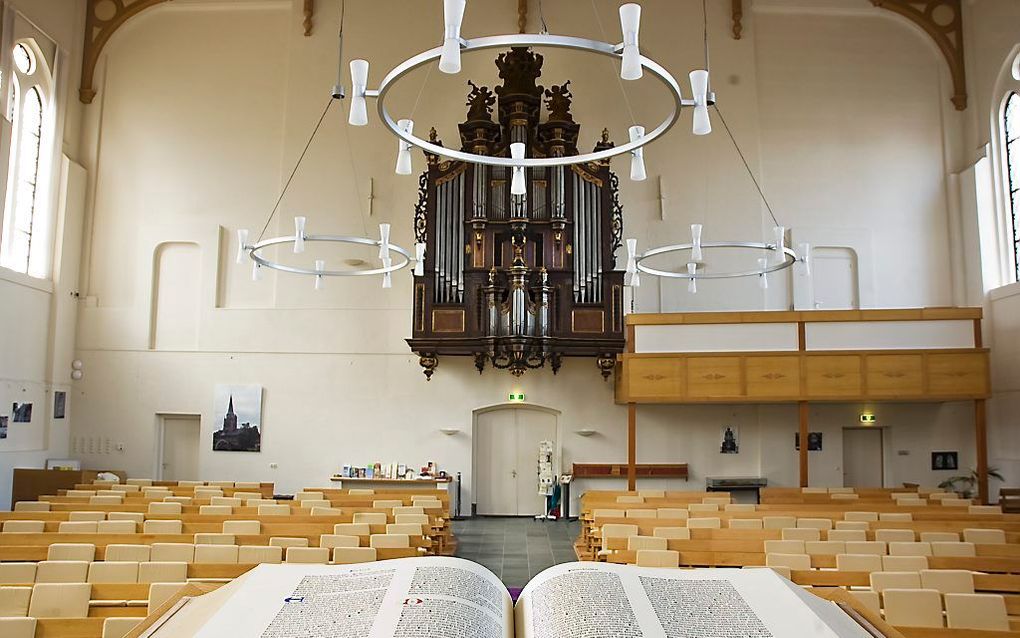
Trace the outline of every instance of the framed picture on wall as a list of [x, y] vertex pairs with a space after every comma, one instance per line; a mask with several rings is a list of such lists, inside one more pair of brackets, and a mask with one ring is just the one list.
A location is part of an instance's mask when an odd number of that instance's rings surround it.
[[931, 470], [935, 471], [942, 470], [958, 470], [958, 451], [939, 451], [931, 453]]
[[54, 400], [53, 415], [54, 419], [64, 419], [66, 414], [66, 392], [62, 391], [54, 391]]
[[213, 451], [261, 452], [262, 387], [258, 385], [217, 385], [215, 389], [214, 408], [214, 417], [221, 427], [213, 432]]
[[13, 422], [16, 423], [28, 423], [32, 421], [33, 403], [14, 403], [12, 408]]
[[[823, 432], [808, 432], [808, 451], [821, 451], [823, 448]], [[795, 450], [800, 451], [800, 437], [798, 431], [795, 435]]]
[[735, 454], [739, 453], [739, 439], [738, 435], [739, 431], [737, 426], [730, 425], [722, 427], [720, 453], [725, 454]]

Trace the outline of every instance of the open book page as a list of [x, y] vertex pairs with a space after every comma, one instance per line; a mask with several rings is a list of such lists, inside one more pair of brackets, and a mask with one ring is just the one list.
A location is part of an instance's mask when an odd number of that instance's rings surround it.
[[338, 566], [324, 565], [262, 565], [251, 572], [244, 585], [195, 634], [195, 638], [292, 638], [419, 638], [431, 636], [451, 638], [511, 638], [513, 634], [512, 604], [509, 594], [498, 578], [483, 567], [473, 562], [448, 557], [427, 557]]
[[598, 563], [568, 563], [545, 570], [529, 583], [519, 599], [515, 613], [517, 638], [698, 638], [864, 638], [869, 635], [858, 627], [856, 633], [844, 625], [835, 630], [816, 613], [774, 571], [729, 569], [697, 570], [660, 569]]

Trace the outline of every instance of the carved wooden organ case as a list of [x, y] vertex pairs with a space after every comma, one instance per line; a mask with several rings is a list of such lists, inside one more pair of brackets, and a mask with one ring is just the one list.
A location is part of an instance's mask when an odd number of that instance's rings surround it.
[[[423, 276], [414, 276], [413, 337], [407, 341], [430, 379], [441, 355], [472, 356], [480, 373], [489, 364], [517, 375], [548, 364], [556, 373], [564, 356], [594, 357], [605, 378], [612, 372], [616, 354], [623, 351], [623, 272], [615, 270], [615, 255], [622, 242], [622, 212], [617, 195], [618, 181], [607, 162], [569, 166], [526, 169], [526, 195], [510, 194], [512, 169], [448, 160], [427, 153], [428, 168], [421, 176], [415, 219], [416, 241], [427, 244]], [[580, 125], [572, 119], [569, 82], [545, 90], [535, 82], [541, 76], [542, 56], [523, 47], [499, 55], [496, 61], [502, 83], [494, 92], [470, 82], [467, 119], [459, 125], [461, 150], [477, 154], [508, 157], [510, 142], [525, 142], [528, 157], [575, 156]], [[613, 146], [604, 130], [596, 150]], [[432, 142], [440, 143], [432, 129]]]

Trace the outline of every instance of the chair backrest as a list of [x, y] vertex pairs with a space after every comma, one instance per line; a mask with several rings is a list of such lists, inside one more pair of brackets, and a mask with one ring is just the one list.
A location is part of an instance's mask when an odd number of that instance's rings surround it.
[[89, 561], [67, 561], [57, 560], [51, 561], [47, 560], [38, 562], [35, 583], [86, 583]]
[[128, 493], [133, 493], [137, 492], [140, 493], [140, 486], [132, 484], [118, 484], [114, 485], [111, 485], [110, 489], [111, 491]]
[[840, 501], [859, 500], [859, 494], [843, 493], [835, 493], [830, 495], [830, 498], [835, 501]]
[[107, 519], [113, 521], [125, 520], [132, 521], [139, 524], [143, 524], [144, 520], [145, 514], [140, 512], [109, 512], [107, 515]]
[[858, 590], [851, 590], [849, 593], [853, 596], [869, 610], [879, 617], [881, 616], [880, 600], [880, 596], [877, 592]]
[[764, 529], [779, 529], [796, 527], [797, 517], [789, 516], [763, 516], [762, 519]]
[[927, 505], [927, 500], [922, 498], [913, 497], [897, 498], [896, 501], [896, 505], [900, 507], [923, 507]]
[[194, 536], [194, 541], [196, 545], [202, 544], [209, 545], [231, 545], [235, 544], [235, 535], [228, 533], [196, 533]]
[[348, 494], [352, 496], [361, 496], [374, 495], [375, 493], [375, 489], [355, 488], [348, 490]]
[[995, 594], [947, 593], [944, 597], [947, 625], [951, 629], [965, 629], [999, 631], [1009, 631], [1010, 627], [1005, 600], [1003, 596]]
[[1002, 510], [1001, 506], [995, 505], [970, 505], [968, 508], [968, 513], [978, 515], [995, 515], [1002, 514]]
[[642, 550], [667, 550], [667, 539], [662, 537], [634, 535], [628, 538], [628, 542], [627, 549], [631, 551]]
[[138, 583], [169, 582], [186, 582], [188, 574], [188, 562], [151, 561], [139, 562], [138, 575]]
[[295, 501], [300, 502], [306, 500], [324, 500], [325, 498], [324, 492], [320, 491], [303, 491], [295, 494]]
[[423, 515], [425, 514], [423, 506], [413, 505], [411, 506], [403, 506], [393, 507], [392, 509], [394, 516], [400, 515], [415, 514]]
[[372, 534], [370, 537], [370, 547], [377, 548], [405, 548], [410, 547], [410, 540], [408, 535], [404, 534]]
[[282, 562], [284, 548], [277, 546], [261, 546], [243, 545], [238, 548], [238, 564], [260, 564], [264, 563], [277, 564]]
[[899, 512], [883, 512], [879, 514], [879, 521], [898, 522], [909, 522], [913, 520], [911, 513]]
[[678, 551], [661, 549], [639, 549], [636, 553], [636, 565], [643, 567], [679, 568], [679, 561], [680, 555]]
[[892, 542], [888, 543], [889, 551], [890, 556], [931, 556], [932, 552], [930, 543], [922, 542]]
[[763, 529], [763, 521], [759, 518], [748, 518], [746, 519], [730, 519], [728, 526], [732, 529]]
[[810, 555], [835, 555], [845, 553], [847, 544], [843, 541], [831, 540], [826, 541], [809, 541], [805, 542], [806, 553]]
[[386, 525], [386, 534], [406, 534], [410, 536], [423, 536], [423, 531], [421, 523], [394, 523]]
[[139, 563], [130, 561], [106, 561], [91, 562], [88, 571], [87, 582], [94, 583], [136, 583], [138, 579]]
[[353, 519], [353, 523], [364, 523], [372, 525], [383, 525], [387, 523], [387, 516], [385, 513], [377, 512], [359, 512], [354, 514]]
[[811, 528], [821, 530], [827, 530], [832, 529], [832, 522], [830, 519], [818, 518], [798, 518], [796, 526], [798, 528]]
[[944, 594], [949, 593], [974, 593], [974, 580], [972, 572], [965, 570], [942, 569], [938, 570], [925, 569], [920, 571], [922, 587], [926, 589], [934, 589]]
[[834, 530], [861, 531], [867, 532], [870, 528], [870, 523], [863, 521], [836, 521], [834, 524]]
[[54, 543], [49, 545], [47, 553], [47, 560], [52, 561], [83, 561], [90, 562], [95, 560], [96, 548], [95, 544], [85, 543]]
[[882, 560], [881, 556], [870, 554], [836, 554], [836, 560], [837, 570], [842, 571], [865, 572], [874, 572], [883, 570]]
[[960, 538], [959, 534], [955, 532], [930, 531], [926, 532], [919, 532], [919, 541], [932, 543], [933, 542], [959, 542]]
[[22, 617], [27, 616], [29, 606], [32, 592], [32, 587], [22, 587], [0, 586], [0, 617]]
[[214, 497], [220, 497], [224, 496], [223, 490], [218, 488], [196, 488], [194, 492], [194, 498], [201, 499], [210, 499]]
[[372, 562], [377, 559], [377, 552], [375, 548], [369, 547], [337, 547], [333, 549], [333, 562], [336, 564], [348, 564]]
[[227, 534], [254, 535], [261, 534], [261, 521], [231, 520], [223, 521], [222, 528], [222, 533]]
[[232, 506], [226, 505], [201, 505], [199, 508], [199, 514], [204, 515], [230, 515], [234, 512]]
[[184, 496], [168, 495], [163, 498], [163, 502], [168, 503], [176, 503], [182, 505], [191, 505], [193, 502], [193, 497], [189, 496]]
[[180, 515], [183, 509], [181, 503], [169, 502], [153, 502], [148, 504], [147, 513], [151, 515]]
[[638, 490], [638, 495], [645, 498], [665, 498], [665, 491], [656, 489], [645, 489], [643, 490]]
[[123, 496], [120, 494], [109, 494], [107, 495], [99, 495], [89, 497], [89, 505], [118, 505], [123, 503]]
[[216, 496], [210, 497], [210, 505], [219, 506], [242, 507], [243, 503], [242, 499], [234, 497]]
[[196, 544], [194, 563], [227, 563], [225, 564], [237, 563], [238, 559], [238, 545], [228, 545]]
[[102, 534], [132, 534], [137, 533], [137, 523], [129, 520], [97, 521], [97, 533]]
[[916, 540], [914, 531], [906, 529], [877, 529], [874, 534], [875, 540], [881, 541], [889, 543], [894, 542], [913, 542]]
[[192, 487], [203, 486], [206, 484], [204, 481], [192, 480], [179, 480], [177, 483], [178, 486], [183, 487]]
[[931, 542], [932, 556], [943, 556], [972, 557], [977, 556], [975, 543], [955, 541], [957, 542]]
[[181, 520], [145, 520], [142, 531], [146, 534], [181, 534], [183, 530], [183, 524]]
[[66, 521], [58, 523], [58, 533], [81, 534], [93, 534], [98, 533], [98, 521]]
[[311, 516], [339, 516], [343, 514], [342, 508], [325, 507], [313, 506], [311, 509]]
[[425, 514], [395, 514], [394, 517], [395, 523], [401, 524], [408, 523], [414, 523], [426, 526], [430, 523], [429, 516]]
[[844, 521], [867, 522], [879, 521], [879, 515], [877, 512], [865, 511], [850, 511], [844, 513]]
[[918, 627], [932, 627], [939, 628], [943, 627], [942, 604], [941, 596], [938, 591], [929, 589], [911, 589], [889, 588], [884, 590], [882, 596], [884, 604], [885, 621], [895, 626]]
[[714, 513], [720, 511], [720, 504], [716, 503], [690, 503], [687, 508], [690, 513]]
[[91, 511], [73, 511], [68, 513], [68, 522], [75, 522], [91, 521], [95, 522], [102, 521], [107, 519], [107, 513], [101, 511], [97, 512]]
[[817, 528], [785, 528], [781, 530], [781, 539], [786, 540], [815, 541], [821, 540], [821, 530]]
[[9, 563], [0, 563], [0, 584], [27, 584], [35, 582], [37, 567], [37, 563], [31, 562], [13, 562]]
[[372, 506], [374, 508], [379, 508], [390, 509], [396, 507], [403, 507], [403, 501], [394, 499], [383, 499], [381, 500], [374, 500]]
[[971, 506], [971, 501], [968, 499], [954, 499], [944, 498], [940, 501], [943, 506], [954, 507], [967, 508]]
[[83, 618], [88, 616], [89, 603], [92, 585], [84, 582], [84, 577], [81, 581], [74, 583], [54, 583], [38, 584], [34, 586], [28, 614], [35, 618]]
[[269, 541], [269, 545], [283, 548], [300, 547], [309, 547], [309, 539], [305, 537], [271, 537]]
[[109, 561], [124, 561], [145, 562], [150, 560], [151, 556], [151, 549], [149, 545], [141, 544], [110, 544], [106, 546], [104, 554], [104, 560]]
[[870, 574], [870, 586], [872, 590], [881, 593], [887, 588], [904, 589], [919, 589], [921, 586], [920, 573], [916, 571], [875, 571]]
[[146, 486], [151, 486], [153, 482], [153, 479], [143, 478], [129, 478], [124, 482], [129, 485]]
[[71, 489], [65, 491], [65, 496], [69, 497], [78, 498], [89, 498], [97, 494], [96, 490], [81, 490]]
[[752, 512], [756, 511], [756, 504], [732, 503], [728, 503], [724, 505], [724, 511], [729, 512]]
[[328, 548], [345, 547], [358, 547], [360, 544], [360, 538], [357, 536], [334, 534], [325, 534], [320, 536], [319, 542], [319, 546]]
[[334, 525], [334, 534], [342, 535], [367, 536], [371, 533], [369, 524], [365, 523], [340, 523]]
[[793, 570], [811, 570], [811, 558], [806, 554], [788, 554], [766, 553], [766, 566], [776, 566], [787, 567]]
[[185, 584], [183, 583], [157, 583], [150, 584], [148, 598], [148, 613], [152, 613], [168, 600], [178, 593]]
[[622, 495], [616, 497], [616, 503], [621, 504], [629, 504], [644, 503], [644, 497], [637, 495]]
[[20, 501], [15, 504], [13, 511], [20, 512], [46, 512], [50, 511], [50, 503], [43, 501]]
[[235, 488], [240, 489], [246, 489], [261, 490], [261, 483], [257, 482], [245, 482], [237, 481], [234, 485]]
[[864, 554], [883, 555], [887, 554], [887, 544], [883, 541], [846, 541], [846, 545], [847, 553], [852, 554]]
[[785, 554], [805, 554], [805, 542], [801, 540], [766, 540], [764, 543], [764, 553]]
[[904, 571], [919, 572], [924, 569], [928, 568], [927, 556], [894, 556], [888, 555], [882, 557], [884, 571]]
[[693, 517], [688, 519], [687, 524], [688, 528], [696, 528], [721, 529], [721, 519], [717, 517]]
[[102, 638], [122, 638], [144, 619], [137, 617], [110, 617], [105, 619], [103, 623]]
[[151, 546], [151, 561], [158, 562], [182, 562], [189, 563], [194, 562], [195, 545], [192, 543], [153, 543]]
[[43, 533], [45, 529], [45, 522], [32, 520], [8, 520], [3, 523], [2, 533]]
[[287, 547], [285, 562], [290, 563], [319, 564], [325, 564], [329, 562], [330, 558], [330, 549], [319, 547]]
[[862, 530], [848, 530], [834, 529], [827, 532], [827, 540], [842, 541], [866, 541], [867, 537], [866, 532]]
[[976, 544], [1001, 544], [1006, 543], [1006, 538], [1005, 531], [998, 529], [986, 529], [970, 528], [963, 531], [964, 541]]
[[653, 530], [653, 537], [668, 539], [690, 540], [690, 530], [686, 527], [670, 527], [655, 527]]

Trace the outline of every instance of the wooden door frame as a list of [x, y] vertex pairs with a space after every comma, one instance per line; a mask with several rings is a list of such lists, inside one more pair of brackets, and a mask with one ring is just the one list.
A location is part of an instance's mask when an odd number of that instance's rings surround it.
[[[152, 478], [158, 481], [163, 479], [163, 460], [164, 452], [165, 420], [168, 418], [188, 418], [197, 419], [199, 427], [199, 453], [201, 450], [201, 435], [202, 415], [199, 413], [171, 411], [155, 412], [154, 419], [153, 471]], [[199, 478], [195, 477], [192, 481]]]
[[563, 435], [562, 410], [539, 404], [524, 402], [502, 402], [475, 408], [472, 412], [471, 441], [471, 508], [472, 516], [477, 506], [477, 464], [478, 419], [480, 415], [492, 412], [509, 409], [528, 409], [552, 414], [556, 420], [556, 436], [554, 456], [554, 470], [558, 475], [563, 474], [562, 465], [562, 441]]

